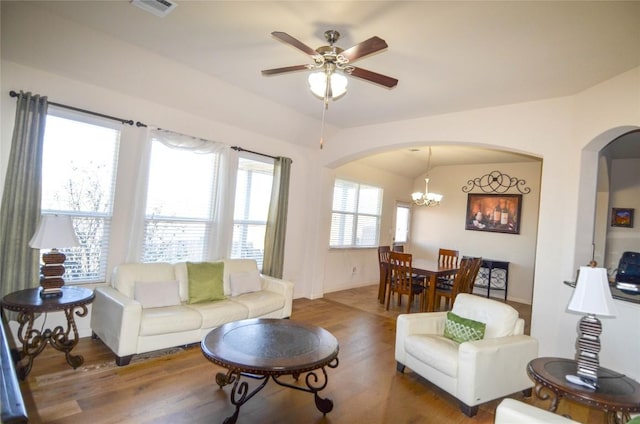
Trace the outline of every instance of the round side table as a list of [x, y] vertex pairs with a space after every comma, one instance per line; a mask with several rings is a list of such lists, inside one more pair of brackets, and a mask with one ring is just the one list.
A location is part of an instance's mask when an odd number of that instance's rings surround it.
[[594, 390], [568, 382], [565, 377], [568, 374], [575, 374], [577, 367], [576, 361], [571, 359], [548, 357], [533, 359], [527, 366], [527, 372], [536, 384], [535, 391], [537, 397], [543, 400], [551, 399], [550, 411], [555, 412], [560, 398], [564, 397], [589, 406], [605, 411], [608, 424], [625, 423], [630, 420], [630, 412], [640, 412], [640, 384], [632, 379], [614, 371], [601, 367], [598, 371], [598, 388]]
[[[7, 294], [1, 301], [2, 309], [18, 312], [17, 320], [19, 324], [17, 336], [22, 345], [19, 355], [20, 360], [27, 358], [26, 364], [18, 364], [17, 369], [18, 376], [23, 380], [27, 377], [32, 367], [34, 359], [39, 355], [48, 344], [60, 351], [65, 353], [67, 363], [75, 369], [85, 361], [81, 355], [72, 355], [71, 351], [78, 343], [78, 332], [74, 316], [85, 317], [88, 312], [87, 305], [93, 302], [94, 294], [92, 290], [86, 288], [69, 286], [62, 286], [62, 296], [48, 297], [40, 297], [40, 288], [27, 289]], [[54, 328], [34, 328], [35, 315], [41, 313], [56, 312], [63, 311], [67, 322], [66, 329], [59, 325]]]

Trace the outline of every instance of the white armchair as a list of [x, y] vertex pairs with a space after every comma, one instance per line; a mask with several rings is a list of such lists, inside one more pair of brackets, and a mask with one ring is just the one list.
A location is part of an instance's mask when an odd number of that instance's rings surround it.
[[403, 372], [406, 366], [459, 400], [461, 409], [467, 416], [473, 416], [477, 413], [478, 405], [520, 391], [530, 392], [533, 385], [526, 372], [527, 363], [537, 356], [538, 348], [537, 340], [524, 334], [524, 320], [519, 317], [517, 311], [505, 303], [469, 294], [459, 294], [456, 299], [452, 311], [456, 315], [486, 324], [484, 339], [459, 343], [443, 336], [448, 312], [417, 313], [400, 315], [397, 320], [395, 354], [398, 372]]
[[526, 403], [510, 398], [506, 398], [497, 406], [494, 424], [516, 424], [520, 423], [525, 424], [579, 424], [579, 422], [573, 420]]

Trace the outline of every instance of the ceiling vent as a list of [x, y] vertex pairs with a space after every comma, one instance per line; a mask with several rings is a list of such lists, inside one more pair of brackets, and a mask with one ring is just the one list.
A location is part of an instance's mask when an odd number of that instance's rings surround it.
[[163, 17], [170, 13], [177, 5], [176, 3], [168, 0], [130, 0], [131, 3], [136, 6], [159, 17]]

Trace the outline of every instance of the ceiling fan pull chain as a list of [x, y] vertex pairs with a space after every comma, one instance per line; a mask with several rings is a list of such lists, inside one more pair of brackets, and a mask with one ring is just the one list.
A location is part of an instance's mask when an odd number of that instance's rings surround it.
[[322, 118], [321, 126], [320, 143], [320, 147], [321, 151], [323, 149], [323, 145], [324, 139], [323, 140], [324, 131], [325, 113], [327, 108], [325, 107], [323, 107]]

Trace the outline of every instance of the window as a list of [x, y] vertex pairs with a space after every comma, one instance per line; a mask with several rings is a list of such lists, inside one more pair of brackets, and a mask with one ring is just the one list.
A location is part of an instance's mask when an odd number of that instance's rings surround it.
[[409, 228], [410, 218], [410, 206], [403, 204], [396, 204], [396, 217], [395, 230], [394, 243], [407, 243], [408, 241]]
[[207, 259], [208, 240], [212, 237], [212, 220], [219, 155], [214, 153], [197, 153], [191, 150], [170, 147], [152, 137], [145, 215], [144, 236], [141, 258], [143, 262], [165, 262], [202, 261]]
[[334, 185], [332, 215], [330, 238], [330, 247], [373, 247], [378, 245], [381, 208], [383, 190], [380, 188], [337, 179]]
[[238, 166], [234, 211], [234, 227], [231, 254], [231, 258], [249, 258], [257, 260], [259, 270], [262, 266], [264, 253], [264, 240], [272, 187], [274, 167], [272, 160], [259, 160], [240, 156]]
[[65, 265], [66, 271], [64, 277], [67, 283], [74, 282], [94, 282], [105, 281], [108, 255], [109, 239], [115, 184], [115, 178], [121, 125], [113, 122], [60, 111], [50, 107], [46, 122], [43, 150], [42, 179], [42, 214], [69, 215], [72, 219], [81, 247], [68, 249], [59, 249], [67, 255]]

